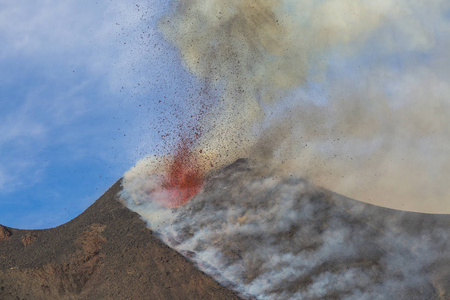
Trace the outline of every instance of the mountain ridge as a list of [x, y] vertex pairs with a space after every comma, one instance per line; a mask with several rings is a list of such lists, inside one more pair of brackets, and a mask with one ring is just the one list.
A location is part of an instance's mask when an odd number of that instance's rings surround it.
[[80, 215], [68, 222], [54, 228], [41, 230], [22, 230], [1, 226], [11, 235], [0, 241], [0, 300], [17, 299], [212, 299], [239, 299], [233, 292], [221, 286], [175, 251], [164, 244], [148, 229], [136, 213], [130, 211], [119, 202], [118, 194], [121, 189], [121, 180], [119, 180]]

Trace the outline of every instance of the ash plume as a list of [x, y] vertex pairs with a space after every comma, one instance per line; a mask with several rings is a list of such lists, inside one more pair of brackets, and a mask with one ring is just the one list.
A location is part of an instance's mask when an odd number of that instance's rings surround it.
[[[166, 38], [177, 46], [185, 65], [192, 73], [208, 82], [213, 87], [221, 91], [220, 100], [210, 118], [205, 120], [205, 133], [202, 145], [214, 152], [225, 152], [222, 156], [229, 163], [242, 154], [248, 155], [248, 148], [257, 138], [258, 133], [254, 130], [264, 118], [263, 106], [278, 103], [289, 90], [304, 84], [309, 76], [312, 68], [325, 67], [319, 54], [334, 44], [350, 41], [362, 35], [366, 29], [371, 30], [381, 19], [380, 13], [359, 15], [366, 20], [365, 27], [353, 27], [343, 24], [346, 32], [332, 32], [332, 27], [337, 24], [319, 25], [313, 20], [309, 20], [305, 8], [310, 10], [311, 15], [326, 15], [330, 8], [325, 5], [318, 7], [304, 7], [298, 3], [272, 0], [262, 1], [229, 1], [225, 3], [221, 1], [174, 1], [175, 10], [160, 21], [160, 28]], [[365, 8], [355, 7], [358, 12], [362, 12]], [[314, 26], [318, 30], [310, 30], [309, 26]]]
[[[435, 0], [423, 5], [418, 2], [385, 0], [376, 2], [341, 0], [316, 1], [266, 0], [203, 1], [190, 0], [186, 1], [173, 1], [173, 10], [161, 19], [159, 26], [165, 37], [177, 47], [186, 68], [207, 83], [208, 89], [217, 95], [217, 102], [202, 120], [202, 136], [196, 146], [212, 154], [215, 167], [220, 167], [240, 157], [252, 157], [277, 166], [284, 172], [305, 176], [319, 185], [356, 199], [393, 208], [427, 212], [450, 212], [450, 194], [445, 183], [450, 176], [449, 142], [450, 112], [448, 97], [450, 91], [449, 56], [447, 49], [450, 24], [446, 11], [450, 10], [448, 2]], [[322, 96], [316, 98], [314, 89], [322, 89]]]
[[[146, 157], [124, 175], [122, 198], [127, 207], [139, 214], [165, 243], [196, 263], [199, 268], [245, 297], [263, 299], [449, 299], [448, 217], [395, 211], [352, 201], [327, 191], [322, 187], [355, 199], [397, 209], [427, 212], [450, 212], [450, 192], [446, 182], [450, 175], [450, 145], [449, 68], [450, 5], [449, 1], [433, 0], [425, 5], [415, 1], [287, 0], [237, 0], [225, 1], [175, 0], [171, 11], [159, 21], [159, 27], [165, 38], [177, 48], [185, 68], [204, 83], [203, 92], [208, 104], [195, 120], [195, 131], [185, 149], [164, 157]], [[201, 191], [181, 206], [166, 203], [184, 186]], [[205, 178], [201, 185], [185, 183], [194, 168]], [[173, 165], [180, 165], [181, 160], [181, 176], [174, 176]], [[221, 169], [240, 157], [249, 157], [251, 162], [243, 160]], [[176, 179], [171, 181], [164, 178], [169, 173]], [[176, 182], [181, 184], [168, 185], [163, 182]]]

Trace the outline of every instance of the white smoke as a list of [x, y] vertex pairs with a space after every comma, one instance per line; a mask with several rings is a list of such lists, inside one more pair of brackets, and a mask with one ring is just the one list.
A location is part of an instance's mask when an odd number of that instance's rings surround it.
[[154, 197], [160, 197], [151, 193], [130, 194], [134, 186], [146, 183], [146, 188], [152, 184], [148, 174], [129, 173], [124, 177], [122, 197], [128, 207], [141, 215], [155, 233], [168, 245], [188, 257], [201, 269], [224, 285], [235, 290], [244, 298], [255, 297], [259, 299], [409, 299], [437, 299], [439, 288], [446, 297], [450, 296], [450, 286], [442, 279], [449, 275], [449, 236], [447, 229], [450, 224], [450, 219], [445, 217], [393, 211], [341, 198], [316, 187], [304, 180], [294, 177], [281, 177], [275, 174], [262, 176], [260, 167], [253, 166], [244, 160], [239, 160], [211, 178], [200, 193], [184, 206], [176, 209], [167, 209], [153, 202]]
[[[184, 66], [205, 83], [205, 91], [218, 101], [200, 120], [203, 131], [192, 152], [201, 153], [201, 173], [209, 174], [203, 190], [184, 206], [172, 210], [159, 205], [170, 192], [161, 190], [161, 176], [166, 170], [163, 160], [145, 158], [124, 175], [122, 198], [127, 206], [141, 215], [155, 233], [166, 243], [192, 260], [204, 271], [243, 296], [261, 299], [442, 299], [450, 298], [448, 233], [449, 219], [444, 216], [399, 212], [352, 201], [323, 190], [318, 185], [360, 200], [395, 208], [427, 212], [450, 212], [450, 192], [446, 182], [450, 175], [450, 122], [450, 68], [449, 63], [450, 1], [434, 0], [424, 4], [417, 1], [285, 0], [237, 0], [225, 1], [175, 0], [173, 10], [160, 21], [160, 30], [179, 50]], [[243, 156], [256, 160], [255, 166], [242, 160], [220, 171], [211, 171], [210, 162], [217, 168]]]
[[425, 4], [418, 1], [366, 1], [332, 0], [323, 1], [261, 0], [207, 1], [174, 1], [174, 10], [160, 21], [160, 28], [166, 38], [178, 48], [186, 68], [208, 84], [208, 89], [220, 94], [216, 106], [203, 121], [204, 134], [199, 147], [216, 154], [218, 166], [229, 163], [240, 157], [259, 157], [267, 163], [278, 165], [283, 162], [289, 172], [310, 178], [316, 184], [357, 199], [394, 208], [427, 212], [450, 212], [450, 191], [446, 187], [446, 179], [450, 177], [449, 143], [450, 113], [448, 98], [450, 90], [450, 55], [447, 51], [450, 37], [449, 2], [442, 0], [433, 0]]

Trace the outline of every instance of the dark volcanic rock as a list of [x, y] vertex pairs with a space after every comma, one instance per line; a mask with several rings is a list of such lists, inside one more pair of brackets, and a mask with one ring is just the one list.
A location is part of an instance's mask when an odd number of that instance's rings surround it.
[[2, 241], [7, 239], [11, 236], [11, 232], [7, 229], [4, 226], [0, 225], [0, 241]]
[[0, 228], [0, 299], [178, 299], [239, 299], [235, 294], [221, 286], [208, 276], [201, 272], [179, 254], [165, 245], [156, 238], [140, 218], [117, 201], [117, 194], [121, 187], [119, 181], [82, 214], [68, 223], [55, 228], [43, 230], [23, 230]]

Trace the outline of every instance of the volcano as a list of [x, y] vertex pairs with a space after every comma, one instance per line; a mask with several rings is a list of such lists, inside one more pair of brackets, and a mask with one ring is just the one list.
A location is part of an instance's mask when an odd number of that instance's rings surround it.
[[119, 202], [118, 194], [121, 189], [120, 179], [103, 195], [79, 216], [67, 223], [55, 228], [42, 230], [20, 230], [0, 226], [0, 300], [17, 299], [225, 299], [239, 299], [233, 292], [221, 286], [176, 252], [165, 245], [148, 229], [136, 213], [131, 212]]
[[176, 208], [161, 207], [179, 215], [167, 229], [147, 228], [142, 218], [152, 225], [152, 221], [131, 211], [119, 197], [122, 188], [120, 180], [83, 213], [71, 221], [56, 228], [43, 230], [22, 230], [0, 227], [0, 299], [306, 299], [450, 299], [450, 216], [425, 214], [391, 210], [352, 200], [315, 186], [303, 179], [283, 178], [267, 173], [262, 176], [259, 168], [243, 158], [207, 178], [202, 190], [183, 206]]

